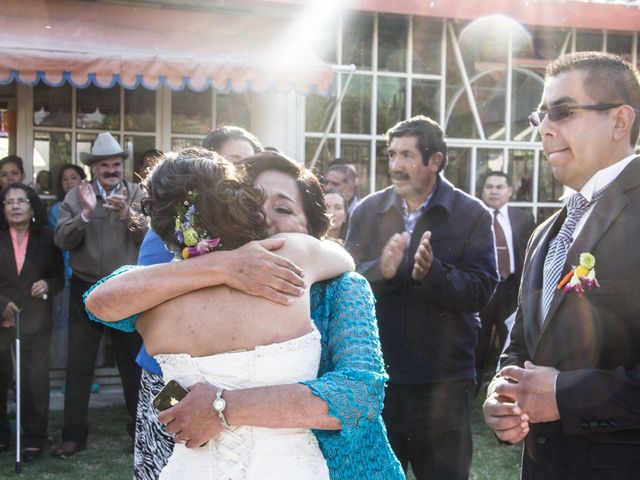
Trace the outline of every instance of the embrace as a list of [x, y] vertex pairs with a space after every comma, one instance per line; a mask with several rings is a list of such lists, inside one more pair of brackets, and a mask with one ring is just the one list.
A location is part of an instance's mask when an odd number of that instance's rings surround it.
[[[237, 167], [212, 152], [190, 148], [157, 164], [145, 183], [149, 196], [142, 201], [143, 211], [150, 216], [151, 226], [169, 248], [185, 257], [200, 253], [196, 258], [149, 267], [121, 269], [92, 288], [85, 297], [88, 310], [96, 317], [119, 329], [140, 331], [147, 349], [162, 366], [164, 381], [176, 380], [190, 390], [185, 399], [160, 414], [160, 419], [177, 444], [160, 478], [294, 478], [298, 479], [379, 478], [405, 478], [389, 446], [380, 414], [386, 377], [382, 361], [371, 291], [366, 281], [353, 272], [353, 260], [336, 243], [319, 240], [329, 227], [321, 187], [312, 174], [280, 154], [267, 152], [251, 157]], [[265, 260], [277, 279], [276, 286], [262, 292], [251, 288], [249, 277], [259, 275], [254, 258]], [[235, 263], [235, 268], [228, 268], [230, 258], [247, 260]]]

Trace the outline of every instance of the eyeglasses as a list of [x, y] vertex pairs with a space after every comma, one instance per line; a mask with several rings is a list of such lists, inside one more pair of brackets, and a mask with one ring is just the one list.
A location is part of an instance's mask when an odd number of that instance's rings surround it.
[[550, 121], [555, 122], [562, 120], [570, 116], [573, 112], [573, 110], [588, 110], [603, 111], [621, 106], [624, 104], [605, 104], [583, 105], [573, 105], [561, 104], [545, 110], [532, 112], [528, 117], [529, 122], [532, 127], [539, 127], [547, 115]]
[[20, 206], [25, 205], [30, 203], [29, 199], [27, 198], [17, 198], [19, 199], [14, 199], [4, 200], [3, 203], [6, 206], [11, 206], [9, 207], [16, 205]]

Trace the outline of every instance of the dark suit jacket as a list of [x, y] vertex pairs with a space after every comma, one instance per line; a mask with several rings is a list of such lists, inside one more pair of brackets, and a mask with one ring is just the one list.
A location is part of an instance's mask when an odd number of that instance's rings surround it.
[[640, 236], [640, 160], [635, 159], [625, 169], [597, 203], [583, 229], [570, 248], [563, 274], [578, 263], [579, 255], [584, 252], [591, 252], [596, 259], [595, 270], [600, 287], [584, 294], [556, 292], [543, 327], [539, 326], [538, 312], [542, 281], [542, 272], [549, 241], [558, 231], [566, 214], [564, 209], [550, 218], [535, 231], [527, 252], [521, 290], [521, 298], [509, 346], [501, 363], [522, 365], [527, 358], [537, 365], [556, 367], [560, 372], [555, 387], [561, 421], [533, 425], [526, 439], [526, 449], [523, 464], [523, 478], [547, 479], [560, 478], [600, 479], [605, 478], [640, 478], [640, 258], [637, 247]]
[[[365, 276], [370, 283], [377, 300], [376, 308], [385, 363], [392, 382], [414, 384], [469, 379], [475, 376], [474, 356], [480, 324], [478, 312], [488, 302], [498, 281], [491, 215], [480, 201], [455, 188], [445, 179], [441, 178], [426, 209], [417, 220], [405, 258], [394, 278], [389, 280], [383, 279], [380, 267], [380, 257], [384, 246], [393, 234], [405, 231], [401, 199], [392, 187], [371, 194], [359, 204], [351, 218], [346, 247], [356, 261], [357, 271]], [[432, 232], [431, 243], [434, 255], [432, 269], [421, 282], [415, 282], [411, 277], [414, 256], [423, 233], [428, 230]]]
[[526, 208], [513, 207], [509, 206], [508, 213], [512, 231], [512, 243], [514, 251], [514, 272], [513, 274], [518, 281], [516, 282], [519, 286], [519, 280], [522, 274], [522, 269], [524, 261], [527, 243], [535, 227], [535, 221], [530, 209]]
[[[14, 252], [10, 234], [7, 230], [0, 231], [0, 312], [4, 311], [9, 301], [14, 302], [22, 311], [20, 315], [21, 325], [21, 332], [28, 334], [43, 329], [50, 328], [52, 320], [51, 315], [51, 303], [53, 295], [61, 290], [64, 284], [63, 271], [63, 263], [61, 251], [54, 245], [52, 232], [45, 228], [40, 234], [30, 233], [25, 259], [20, 275], [17, 274]], [[30, 295], [32, 283], [42, 279], [48, 282], [49, 288], [48, 299], [35, 298]]]

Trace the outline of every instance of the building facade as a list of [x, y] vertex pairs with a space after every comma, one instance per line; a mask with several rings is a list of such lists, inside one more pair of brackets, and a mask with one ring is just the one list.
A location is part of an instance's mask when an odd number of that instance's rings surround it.
[[[253, 71], [246, 83], [223, 82], [191, 88], [191, 84], [128, 85], [123, 82], [97, 86], [97, 82], [52, 81], [44, 75], [28, 77], [4, 72], [0, 57], [0, 155], [16, 153], [25, 159], [28, 178], [69, 161], [77, 164], [79, 152], [87, 151], [97, 132], [109, 130], [132, 150], [134, 162], [128, 162], [128, 175], [132, 178], [142, 152], [151, 147], [167, 151], [198, 144], [210, 129], [221, 124], [237, 124], [252, 130], [266, 144], [275, 146], [321, 172], [337, 156], [358, 166], [360, 197], [388, 184], [384, 134], [393, 124], [412, 115], [425, 114], [439, 121], [447, 133], [450, 150], [445, 174], [455, 185], [474, 195], [478, 190], [478, 180], [487, 169], [505, 171], [513, 179], [515, 204], [530, 207], [540, 220], [558, 207], [563, 188], [554, 180], [542, 154], [540, 139], [528, 124], [527, 115], [536, 108], [542, 93], [544, 67], [561, 53], [584, 50], [605, 51], [623, 55], [636, 65], [639, 47], [640, 11], [635, 2], [585, 2], [569, 0], [461, 2], [408, 0], [395, 2], [353, 0], [349, 2], [323, 2], [284, 0], [240, 1], [232, 8], [225, 2], [171, 1], [121, 3], [139, 17], [150, 8], [159, 15], [209, 15], [219, 21], [221, 14], [229, 25], [254, 16], [282, 26], [250, 40], [247, 49], [298, 23], [302, 28], [288, 33], [303, 39], [332, 71], [333, 88], [330, 94], [317, 95], [317, 84], [308, 81], [303, 88], [252, 88], [262, 72]], [[97, 10], [115, 8], [111, 3], [64, 0], [70, 11], [90, 7]], [[309, 55], [297, 53], [300, 62]]]

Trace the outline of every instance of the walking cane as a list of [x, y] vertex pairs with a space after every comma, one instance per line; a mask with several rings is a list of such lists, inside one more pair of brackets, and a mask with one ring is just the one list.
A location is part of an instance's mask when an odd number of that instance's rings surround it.
[[16, 454], [15, 473], [21, 473], [21, 447], [20, 443], [21, 437], [21, 370], [20, 343], [20, 312], [15, 312], [15, 325], [16, 337], [15, 344], [16, 366]]

